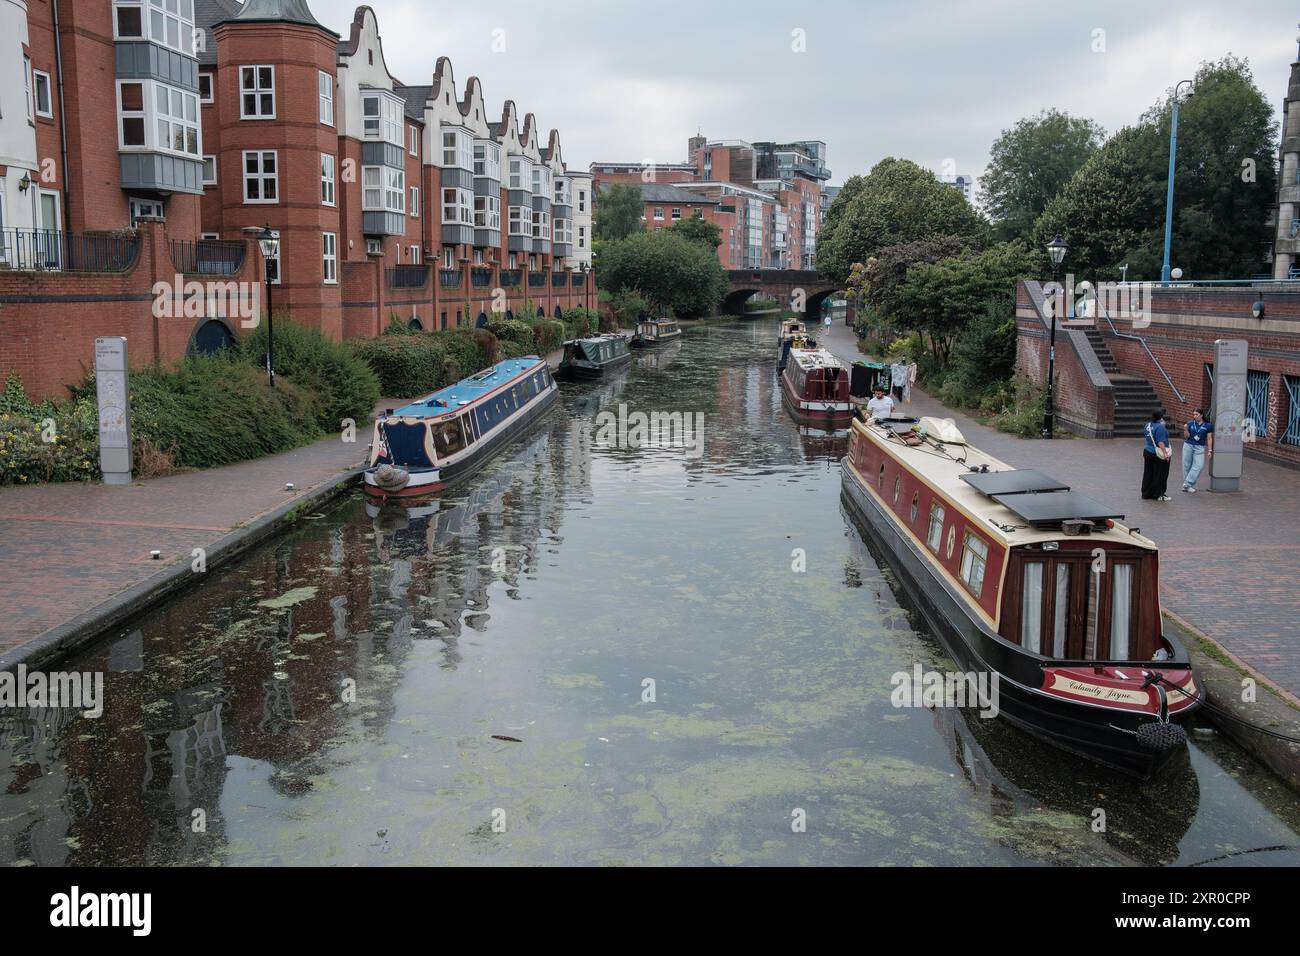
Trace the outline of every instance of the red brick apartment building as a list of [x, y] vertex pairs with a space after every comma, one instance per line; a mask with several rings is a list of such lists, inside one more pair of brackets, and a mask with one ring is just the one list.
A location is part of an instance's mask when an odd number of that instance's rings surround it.
[[[245, 323], [174, 283], [237, 283], [241, 303], [269, 276], [275, 309], [336, 339], [378, 335], [393, 319], [423, 330], [484, 323], [491, 312], [553, 316], [572, 306], [596, 304], [586, 223], [580, 247], [574, 244], [574, 184], [588, 218], [589, 176], [566, 170], [558, 131], [543, 132], [533, 114], [520, 115], [512, 100], [490, 112], [476, 76], [457, 89], [450, 60], [438, 58], [426, 86], [401, 83], [386, 67], [376, 12], [362, 5], [343, 36], [317, 21], [304, 0], [0, 0], [0, 83], [0, 378], [17, 369], [32, 395], [59, 395], [91, 360], [95, 335], [127, 334], [133, 363], [167, 362], [230, 342]], [[280, 234], [279, 258], [264, 262], [251, 231], [267, 225]], [[157, 308], [163, 282], [172, 308]]]
[[[802, 141], [782, 145], [774, 142], [710, 141], [698, 135], [688, 141], [688, 163], [656, 163], [596, 162], [590, 166], [598, 194], [614, 182], [639, 183], [647, 208], [646, 223], [654, 229], [653, 209], [665, 205], [659, 198], [664, 186], [702, 198], [701, 215], [722, 227], [723, 241], [718, 254], [727, 269], [815, 269], [816, 237], [822, 217], [822, 191], [831, 174], [825, 165], [826, 151], [824, 141]], [[686, 206], [684, 200], [669, 205]]]

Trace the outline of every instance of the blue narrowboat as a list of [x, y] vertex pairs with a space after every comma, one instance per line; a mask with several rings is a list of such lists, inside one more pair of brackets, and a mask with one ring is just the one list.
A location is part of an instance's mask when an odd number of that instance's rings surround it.
[[364, 471], [365, 492], [383, 498], [414, 498], [441, 492], [472, 474], [513, 438], [528, 430], [555, 402], [559, 393], [547, 362], [535, 355], [504, 361], [411, 404], [385, 414], [376, 420], [368, 468]]

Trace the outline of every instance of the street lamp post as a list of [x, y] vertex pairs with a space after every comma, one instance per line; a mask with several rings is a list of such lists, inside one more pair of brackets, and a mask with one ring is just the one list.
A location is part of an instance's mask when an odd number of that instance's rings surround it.
[[1187, 96], [1191, 96], [1192, 80], [1182, 80], [1175, 86], [1172, 109], [1165, 218], [1162, 275], [1161, 286], [1168, 286], [1170, 281], [1170, 262], [1172, 219], [1175, 173], [1176, 142], [1180, 103], [1179, 93], [1185, 83], [1189, 89]]
[[277, 259], [280, 241], [278, 232], [274, 231], [267, 225], [258, 233], [258, 240], [264, 259], [264, 275], [266, 288], [268, 341], [266, 363], [270, 388], [275, 388], [275, 378], [273, 356], [273, 318], [272, 281], [269, 272], [269, 262], [273, 259]]
[[[1054, 408], [1053, 399], [1055, 342], [1057, 310], [1054, 302], [1051, 308], [1051, 322], [1049, 342], [1049, 359], [1042, 435], [1043, 439], [1052, 439], [1054, 426]], [[1053, 270], [1053, 286], [1057, 285], [1060, 266], [1068, 249], [1067, 245], [1058, 232], [1047, 247]], [[1056, 293], [1055, 287], [1053, 293], [1054, 297]]]

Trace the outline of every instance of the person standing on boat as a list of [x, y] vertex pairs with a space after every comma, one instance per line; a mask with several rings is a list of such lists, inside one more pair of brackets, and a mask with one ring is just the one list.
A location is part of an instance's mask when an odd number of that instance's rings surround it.
[[878, 385], [874, 390], [872, 399], [868, 400], [867, 407], [869, 414], [876, 419], [884, 419], [889, 417], [893, 414], [895, 403], [892, 397], [888, 396], [883, 388]]
[[1213, 456], [1213, 423], [1206, 419], [1202, 409], [1195, 409], [1192, 418], [1183, 427], [1184, 443], [1182, 449], [1183, 480], [1182, 491], [1186, 493], [1195, 493], [1195, 487], [1208, 456]]
[[1142, 499], [1167, 502], [1172, 499], [1166, 494], [1171, 454], [1168, 431], [1165, 422], [1165, 413], [1163, 409], [1151, 413], [1151, 418], [1144, 428], [1145, 440], [1143, 453], [1144, 461], [1142, 484]]

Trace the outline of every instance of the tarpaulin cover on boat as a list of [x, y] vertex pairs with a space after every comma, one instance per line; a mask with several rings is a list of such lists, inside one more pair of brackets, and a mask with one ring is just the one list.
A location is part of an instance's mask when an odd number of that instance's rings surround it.
[[404, 467], [417, 468], [434, 466], [433, 457], [427, 446], [429, 432], [426, 423], [420, 420], [389, 419], [383, 424], [383, 433], [394, 463]]

